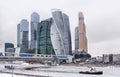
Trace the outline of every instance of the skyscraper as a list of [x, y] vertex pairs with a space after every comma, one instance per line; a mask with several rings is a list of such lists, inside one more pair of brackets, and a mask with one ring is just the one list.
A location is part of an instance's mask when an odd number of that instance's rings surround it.
[[67, 55], [71, 55], [72, 54], [72, 50], [71, 39], [71, 33], [70, 28], [69, 19], [68, 14], [67, 16], [64, 12], [63, 14], [63, 18], [64, 24], [64, 45], [65, 51]]
[[[67, 55], [71, 55], [72, 53], [71, 39], [70, 26], [69, 21], [69, 17], [64, 13], [62, 13], [62, 11], [57, 9], [53, 9], [55, 10], [52, 10], [52, 15], [54, 23], [54, 26], [51, 27], [54, 28], [55, 26], [56, 30], [55, 30], [57, 34], [58, 32], [58, 36], [56, 35], [54, 35], [58, 37], [55, 39], [53, 39], [57, 41], [58, 40], [61, 41], [58, 43], [61, 43], [60, 48], [64, 50], [59, 50], [64, 52], [61, 52]], [[58, 38], [59, 36], [59, 39], [57, 39]]]
[[30, 49], [34, 50], [35, 53], [37, 53], [37, 26], [39, 22], [39, 15], [35, 12], [34, 11], [31, 15], [31, 38]]
[[26, 19], [22, 19], [24, 20], [21, 20], [20, 24], [17, 25], [17, 31], [18, 29], [17, 34], [18, 34], [17, 37], [17, 46], [20, 47], [22, 53], [23, 51], [24, 53], [24, 49], [28, 49], [28, 44], [29, 46], [28, 41], [28, 28], [29, 24], [27, 20]]
[[52, 18], [48, 18], [50, 19], [47, 19], [43, 21], [41, 21], [38, 25], [38, 54], [44, 54], [55, 55], [54, 50], [52, 44], [50, 35], [51, 31], [51, 26], [53, 22]]
[[79, 12], [79, 20], [78, 18], [79, 22], [79, 47], [80, 51], [85, 52], [87, 52], [87, 43], [86, 30], [84, 21], [84, 17], [82, 12]]
[[55, 9], [53, 10], [52, 11], [53, 22], [54, 22], [51, 27], [51, 34], [52, 34], [54, 35], [51, 35], [51, 39], [53, 40], [51, 40], [53, 45], [53, 48], [55, 48], [55, 51], [56, 55], [62, 55], [66, 54], [64, 47], [64, 26], [63, 15], [61, 11], [57, 9], [58, 10]]
[[75, 27], [75, 51], [78, 51], [79, 47], [79, 28], [77, 27]]
[[64, 47], [62, 43], [64, 42], [60, 40], [62, 39], [61, 38], [59, 34], [59, 30], [57, 28], [54, 20], [52, 19], [54, 18], [51, 18], [47, 19], [43, 21], [41, 21], [38, 25], [38, 54], [47, 54], [51, 55], [49, 54], [56, 55], [66, 55], [64, 52], [64, 48], [62, 47]]
[[17, 27], [17, 47], [20, 47], [20, 24], [18, 24]]
[[72, 54], [71, 43], [71, 36], [69, 24], [69, 19], [67, 15], [62, 13], [60, 10], [52, 10], [52, 18], [50, 18], [40, 22], [38, 25], [38, 54], [47, 54], [62, 55], [67, 55]]

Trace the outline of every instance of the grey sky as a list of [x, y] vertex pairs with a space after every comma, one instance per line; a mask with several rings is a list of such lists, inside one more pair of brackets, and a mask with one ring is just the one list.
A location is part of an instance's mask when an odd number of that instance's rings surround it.
[[0, 47], [2, 43], [2, 51], [4, 42], [11, 42], [15, 44], [16, 44], [16, 37], [17, 29], [17, 25], [21, 20], [22, 19], [27, 19], [29, 22], [31, 13], [35, 11], [39, 13], [40, 17], [40, 20], [43, 20], [47, 18], [51, 17], [51, 9], [53, 8], [57, 8], [62, 10], [62, 12], [66, 13], [68, 16], [69, 14], [70, 24], [72, 36], [73, 50], [74, 48], [74, 29], [77, 25], [78, 27], [78, 12], [81, 11], [82, 11], [84, 15], [87, 32], [89, 52], [90, 53], [94, 56], [95, 55], [100, 55], [104, 53], [120, 53], [120, 4], [119, 6], [120, 1], [118, 0], [0, 0], [0, 41]]

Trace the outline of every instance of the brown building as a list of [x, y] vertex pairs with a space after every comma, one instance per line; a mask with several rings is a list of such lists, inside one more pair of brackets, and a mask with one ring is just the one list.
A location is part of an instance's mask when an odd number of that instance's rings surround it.
[[84, 21], [84, 17], [82, 12], [79, 12], [79, 20], [78, 18], [79, 21], [79, 25], [78, 23], [79, 27], [78, 25], [79, 29], [79, 46], [80, 52], [87, 52], [88, 49], [87, 44], [86, 30], [85, 24]]

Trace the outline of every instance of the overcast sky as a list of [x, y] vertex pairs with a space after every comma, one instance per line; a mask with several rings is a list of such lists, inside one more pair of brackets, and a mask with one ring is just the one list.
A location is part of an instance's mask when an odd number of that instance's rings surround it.
[[17, 24], [23, 19], [28, 19], [26, 20], [30, 21], [30, 16], [32, 12], [37, 12], [40, 16], [40, 20], [43, 20], [48, 18], [51, 17], [51, 10], [52, 8], [56, 8], [60, 9], [69, 16], [70, 22], [71, 31], [72, 37], [72, 45], [74, 50], [74, 30], [77, 25], [78, 27], [78, 12], [81, 11], [83, 12], [85, 21], [87, 34], [88, 42], [88, 52], [93, 56], [100, 55], [108, 53], [108, 54], [113, 53], [120, 53], [120, 1], [118, 0], [0, 0], [0, 50], [3, 51], [5, 41], [6, 42], [10, 42], [15, 44], [16, 46], [17, 32]]

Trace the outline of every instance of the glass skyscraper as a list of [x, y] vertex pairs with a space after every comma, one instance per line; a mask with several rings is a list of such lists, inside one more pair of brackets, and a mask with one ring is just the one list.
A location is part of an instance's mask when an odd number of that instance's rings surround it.
[[72, 54], [72, 50], [71, 39], [71, 34], [70, 30], [69, 17], [65, 14], [63, 12], [63, 16], [64, 26], [64, 45], [65, 51], [67, 55], [70, 54], [71, 55]]
[[14, 48], [14, 44], [12, 43], [5, 43], [5, 52], [7, 48]]
[[55, 50], [56, 55], [66, 55], [65, 49], [64, 48], [64, 24], [62, 12], [59, 10], [52, 10], [53, 23], [51, 29], [51, 34], [52, 32], [51, 38], [53, 45], [53, 47]]
[[31, 36], [30, 49], [32, 49], [36, 54], [37, 52], [37, 28], [39, 21], [39, 15], [35, 12], [34, 11], [31, 15]]
[[29, 24], [27, 20], [26, 19], [22, 19], [24, 20], [21, 20], [20, 24], [17, 25], [17, 31], [18, 29], [17, 34], [17, 46], [20, 47], [21, 51], [21, 52], [25, 52], [24, 49], [28, 49], [29, 44], [28, 41], [28, 31], [29, 27], [28, 29], [29, 25]]
[[77, 27], [75, 27], [75, 50], [78, 51], [79, 47], [79, 28]]
[[60, 10], [52, 10], [52, 18], [50, 18], [40, 22], [38, 25], [38, 45], [37, 43], [38, 47], [38, 54], [45, 54], [60, 55], [68, 55], [70, 54], [71, 56], [72, 52], [71, 41], [71, 36], [69, 24], [69, 19], [67, 15], [62, 13]]
[[38, 25], [38, 54], [44, 54], [55, 55], [53, 47], [51, 42], [50, 31], [52, 23], [53, 23], [52, 18], [48, 18], [50, 19], [47, 19], [43, 21], [41, 21]]

